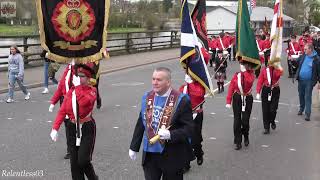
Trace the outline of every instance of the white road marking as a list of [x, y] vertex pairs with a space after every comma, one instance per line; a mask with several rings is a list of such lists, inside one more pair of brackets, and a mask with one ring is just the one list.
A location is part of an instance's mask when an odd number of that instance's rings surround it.
[[268, 148], [270, 146], [268, 145], [261, 145], [261, 147]]
[[49, 120], [50, 121], [46, 121], [49, 123], [53, 122]]
[[32, 119], [25, 119], [28, 121], [32, 121]]
[[14, 118], [9, 117], [6, 119], [11, 120]]
[[120, 107], [120, 105], [115, 105], [116, 107]]
[[251, 118], [254, 120], [257, 120], [257, 118], [255, 117]]
[[113, 127], [114, 129], [118, 129], [120, 127], [115, 127], [117, 126]]
[[136, 108], [138, 106], [133, 106], [131, 107]]
[[279, 121], [277, 120], [274, 121], [277, 123], [279, 123]]
[[213, 112], [209, 114], [214, 115], [217, 114]]
[[229, 117], [234, 117], [234, 115], [229, 115]]
[[123, 82], [121, 83], [115, 83], [111, 85], [114, 86], [118, 86], [116, 87], [123, 86], [135, 86], [144, 85], [144, 83], [142, 82]]
[[295, 123], [296, 125], [300, 125], [302, 123]]
[[291, 151], [296, 151], [296, 149], [292, 148], [288, 149]]
[[216, 140], [216, 138], [215, 137], [211, 137], [208, 139], [212, 140]]

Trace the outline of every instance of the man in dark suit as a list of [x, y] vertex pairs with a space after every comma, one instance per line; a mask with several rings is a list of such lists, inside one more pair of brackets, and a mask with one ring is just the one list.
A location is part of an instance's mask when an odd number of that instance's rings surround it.
[[192, 133], [192, 113], [191, 104], [188, 96], [171, 88], [171, 73], [169, 69], [164, 67], [159, 67], [153, 72], [152, 81], [153, 90], [146, 93], [142, 98], [141, 110], [135, 127], [129, 151], [129, 156], [132, 160], [136, 160], [136, 152], [138, 152], [142, 141], [143, 141], [143, 150], [142, 163], [144, 174], [146, 180], [160, 180], [162, 176], [163, 180], [183, 180], [183, 166], [192, 159], [192, 150], [191, 145], [188, 140]]

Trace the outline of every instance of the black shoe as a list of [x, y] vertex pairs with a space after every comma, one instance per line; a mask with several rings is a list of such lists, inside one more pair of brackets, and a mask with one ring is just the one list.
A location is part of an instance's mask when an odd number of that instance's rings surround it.
[[276, 123], [275, 122], [271, 124], [271, 127], [274, 131], [276, 128]]
[[182, 172], [183, 170], [183, 174], [187, 173], [190, 169], [191, 168], [190, 164], [188, 164], [183, 168]]
[[305, 119], [306, 121], [310, 121], [310, 117], [308, 116], [306, 116]]
[[203, 164], [203, 156], [199, 156], [201, 157], [197, 157], [197, 165], [199, 165], [199, 166]]
[[270, 130], [269, 129], [265, 129], [263, 133], [264, 134], [270, 134]]
[[297, 115], [302, 115], [304, 113], [301, 111], [299, 111]]
[[233, 149], [238, 150], [239, 150], [243, 147], [242, 146], [241, 144], [236, 144], [235, 148]]
[[70, 155], [71, 156], [69, 152], [67, 152], [64, 157], [64, 159], [70, 159]]
[[249, 138], [245, 136], [244, 139], [244, 145], [247, 147], [249, 144]]

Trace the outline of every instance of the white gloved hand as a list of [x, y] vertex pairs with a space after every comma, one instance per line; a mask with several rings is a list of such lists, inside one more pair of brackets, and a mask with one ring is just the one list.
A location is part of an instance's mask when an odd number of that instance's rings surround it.
[[226, 104], [226, 108], [230, 109], [231, 108], [231, 104]]
[[135, 151], [132, 151], [130, 148], [129, 151], [129, 155], [130, 159], [134, 161], [135, 159], [136, 161], [136, 156], [137, 156]]
[[260, 93], [256, 94], [256, 99], [259, 100], [260, 98], [260, 94], [258, 94]]
[[58, 132], [54, 129], [53, 128], [50, 134], [51, 139], [55, 142], [57, 141], [58, 136]]
[[240, 70], [241, 72], [245, 72], [246, 70], [245, 66], [241, 64], [240, 65]]
[[160, 137], [160, 139], [165, 140], [169, 140], [171, 138], [170, 135], [170, 131], [166, 129], [161, 129], [163, 128], [159, 129], [158, 134]]
[[194, 82], [193, 81], [189, 75], [187, 74], [185, 74], [185, 82], [190, 83]]
[[45, 58], [48, 58], [48, 51], [45, 55]]
[[53, 104], [50, 104], [49, 108], [49, 112], [53, 112], [54, 106]]
[[79, 86], [80, 84], [80, 77], [78, 76], [73, 75], [73, 79], [72, 82], [75, 87]]

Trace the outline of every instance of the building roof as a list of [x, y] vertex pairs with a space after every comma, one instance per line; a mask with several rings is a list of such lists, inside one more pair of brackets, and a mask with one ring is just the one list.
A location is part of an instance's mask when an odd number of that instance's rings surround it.
[[[274, 10], [268, 7], [264, 7], [258, 6], [257, 7], [253, 9], [250, 19], [252, 21], [265, 21], [265, 16], [267, 20], [268, 21], [272, 21], [274, 12]], [[221, 5], [221, 7], [226, 9], [236, 14], [237, 14], [237, 6], [222, 7]], [[286, 15], [283, 15], [283, 20], [286, 21], [294, 21], [294, 19]]]
[[[258, 7], [254, 8], [250, 18], [251, 18], [251, 21], [264, 21], [266, 16], [267, 21], [272, 21], [274, 12], [274, 10], [268, 7], [266, 7], [256, 6]], [[232, 12], [235, 14], [237, 14], [238, 5], [238, 1], [209, 1], [207, 0], [206, 2], [206, 6], [209, 7], [220, 7]], [[294, 19], [286, 15], [283, 15], [283, 20], [286, 21], [294, 21]], [[194, 5], [195, 5], [197, 1], [189, 1], [189, 4]], [[249, 1], [248, 4], [249, 6]]]

